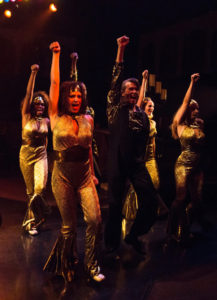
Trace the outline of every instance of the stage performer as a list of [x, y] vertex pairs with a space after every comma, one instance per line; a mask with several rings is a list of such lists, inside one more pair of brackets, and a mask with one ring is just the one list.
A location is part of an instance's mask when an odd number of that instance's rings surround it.
[[[182, 103], [175, 115], [171, 126], [173, 139], [179, 139], [181, 146], [181, 153], [178, 158], [175, 165], [176, 197], [172, 204], [169, 215], [168, 226], [168, 230], [169, 238], [179, 243], [188, 241], [190, 236], [190, 223], [196, 218], [200, 218], [202, 212], [201, 207], [202, 200], [203, 174], [201, 167], [201, 156], [204, 143], [205, 135], [203, 130], [204, 124], [203, 120], [199, 118], [199, 105], [195, 100], [191, 99], [193, 90], [194, 87], [199, 78], [199, 74], [197, 73], [191, 75], [191, 81]], [[187, 203], [186, 199], [188, 191], [190, 192], [191, 199], [190, 203]]]
[[59, 275], [62, 275], [65, 281], [65, 288], [63, 294], [69, 289], [74, 278], [77, 259], [74, 244], [76, 240], [77, 210], [78, 198], [84, 214], [84, 219], [87, 224], [85, 242], [85, 256], [84, 260], [85, 268], [88, 277], [96, 282], [104, 281], [105, 277], [101, 272], [98, 260], [98, 253], [101, 234], [101, 215], [99, 201], [95, 186], [97, 179], [94, 175], [92, 156], [92, 150], [93, 120], [90, 115], [85, 114], [87, 105], [86, 96], [86, 88], [84, 84], [78, 81], [69, 81], [63, 82], [59, 90], [60, 81], [59, 66], [60, 46], [58, 42], [54, 42], [49, 46], [52, 53], [50, 96], [51, 103], [49, 113], [53, 135], [53, 145], [56, 155], [52, 176], [52, 188], [62, 219], [62, 226], [60, 234], [46, 263], [43, 269]]
[[[141, 108], [141, 101], [138, 101], [139, 91], [139, 83], [137, 79], [133, 78], [126, 79], [122, 83], [123, 75], [123, 61], [125, 48], [129, 41], [129, 37], [123, 36], [117, 39], [118, 48], [117, 51], [116, 63], [113, 70], [111, 88], [108, 94], [107, 101], [107, 111], [108, 123], [110, 131], [109, 160], [109, 212], [108, 219], [105, 230], [105, 245], [108, 252], [113, 252], [119, 247], [121, 234], [122, 214], [123, 203], [127, 180], [130, 180], [137, 194], [138, 200], [138, 209], [135, 220], [130, 232], [125, 238], [125, 242], [133, 246], [139, 253], [144, 254], [145, 250], [144, 244], [140, 241], [139, 236], [147, 233], [155, 221], [158, 195], [152, 183], [148, 172], [145, 166], [145, 151], [149, 135], [150, 127], [150, 123], [147, 115]], [[144, 73], [148, 76], [148, 70]]]
[[34, 92], [35, 81], [39, 66], [35, 64], [31, 66], [31, 74], [28, 83], [25, 97], [22, 103], [21, 111], [22, 115], [22, 144], [19, 156], [21, 170], [25, 181], [27, 194], [29, 199], [27, 211], [22, 225], [24, 230], [31, 235], [38, 235], [40, 225], [45, 221], [45, 215], [49, 212], [49, 208], [43, 197], [43, 193], [45, 189], [47, 180], [48, 173], [47, 150], [47, 138], [49, 127], [48, 108], [49, 98], [47, 94], [43, 91]]
[[[139, 94], [139, 104], [141, 100], [141, 107], [145, 112], [149, 118], [150, 126], [149, 136], [146, 147], [145, 152], [145, 165], [151, 178], [153, 184], [156, 190], [159, 190], [160, 186], [160, 180], [158, 166], [156, 158], [156, 144], [155, 139], [157, 134], [156, 123], [153, 119], [154, 103], [150, 97], [146, 97], [145, 95], [147, 83], [146, 72], [143, 72], [143, 78]], [[132, 184], [130, 185], [124, 205], [123, 210], [123, 215], [124, 217], [122, 221], [122, 234], [124, 238], [128, 234], [133, 223], [135, 219], [138, 207], [137, 196]], [[159, 216], [164, 213], [164, 214], [168, 213], [168, 209], [166, 205], [159, 196], [159, 200], [157, 213]]]

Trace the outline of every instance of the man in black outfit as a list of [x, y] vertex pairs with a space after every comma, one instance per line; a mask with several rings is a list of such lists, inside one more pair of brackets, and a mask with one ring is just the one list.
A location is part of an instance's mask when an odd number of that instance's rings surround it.
[[[122, 82], [123, 72], [123, 60], [125, 48], [129, 41], [129, 37], [123, 36], [117, 39], [118, 48], [117, 52], [116, 63], [113, 70], [111, 86], [107, 99], [107, 114], [110, 133], [109, 158], [109, 215], [105, 230], [105, 245], [108, 252], [112, 252], [118, 248], [120, 243], [122, 218], [122, 210], [127, 180], [130, 180], [137, 194], [138, 202], [138, 210], [135, 221], [130, 232], [125, 238], [125, 242], [133, 246], [139, 252], [145, 254], [144, 245], [139, 241], [138, 237], [148, 232], [156, 219], [157, 201], [158, 195], [152, 184], [150, 177], [146, 168], [144, 159], [147, 140], [149, 135], [149, 130], [150, 126], [148, 117], [137, 102], [139, 94], [139, 84], [138, 80], [134, 78], [130, 78]], [[148, 78], [148, 71], [146, 71], [147, 75]]]

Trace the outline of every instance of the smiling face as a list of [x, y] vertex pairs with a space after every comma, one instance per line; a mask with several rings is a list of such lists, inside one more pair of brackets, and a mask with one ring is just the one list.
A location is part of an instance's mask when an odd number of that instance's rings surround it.
[[139, 90], [138, 86], [135, 83], [128, 81], [125, 83], [125, 87], [124, 90], [121, 95], [127, 100], [125, 101], [131, 104], [136, 104], [137, 101], [139, 96]]
[[34, 111], [35, 115], [39, 117], [43, 115], [45, 110], [45, 103], [42, 97], [40, 96], [38, 96], [33, 99], [33, 103]]
[[152, 100], [148, 100], [145, 106], [145, 110], [144, 108], [145, 113], [149, 116], [153, 116], [152, 115], [154, 111], [154, 102]]
[[79, 89], [76, 88], [73, 92], [71, 89], [68, 97], [68, 109], [70, 113], [75, 114], [79, 113], [81, 107], [82, 101], [82, 94], [79, 90]]

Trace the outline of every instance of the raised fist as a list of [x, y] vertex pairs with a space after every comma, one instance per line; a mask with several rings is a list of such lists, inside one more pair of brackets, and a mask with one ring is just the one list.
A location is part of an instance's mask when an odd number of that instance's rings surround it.
[[52, 42], [49, 47], [51, 51], [55, 53], [59, 53], [61, 49], [59, 44], [56, 40], [55, 42]]
[[124, 36], [120, 37], [117, 39], [117, 41], [118, 46], [126, 46], [129, 42], [130, 41], [129, 38], [130, 37]]
[[37, 72], [39, 69], [39, 65], [35, 64], [34, 63], [31, 67], [31, 71], [33, 72]]

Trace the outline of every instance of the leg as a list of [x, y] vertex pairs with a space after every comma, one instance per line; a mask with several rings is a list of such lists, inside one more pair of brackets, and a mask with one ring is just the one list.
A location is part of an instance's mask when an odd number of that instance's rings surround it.
[[52, 188], [62, 219], [62, 227], [60, 235], [56, 242], [50, 255], [43, 269], [52, 272], [58, 275], [62, 275], [67, 283], [72, 281], [74, 274], [74, 264], [76, 260], [74, 256], [74, 246], [76, 239], [77, 205], [77, 201], [75, 193], [73, 188], [67, 178], [63, 177], [57, 163], [55, 161], [52, 177]]
[[35, 218], [33, 213], [30, 207], [29, 208], [30, 200], [34, 193], [34, 164], [27, 164], [24, 160], [20, 160], [20, 167], [25, 183], [26, 187], [26, 191], [29, 199], [28, 201], [28, 205], [25, 217], [24, 218], [22, 226], [28, 231], [31, 230], [32, 225], [35, 221]]
[[131, 229], [130, 235], [137, 237], [148, 232], [154, 223], [156, 219], [156, 214], [158, 199], [158, 194], [153, 185], [150, 177], [146, 167], [142, 165], [139, 165], [134, 167], [132, 171], [131, 180], [137, 195], [138, 203], [138, 209], [135, 221]]
[[176, 164], [175, 167], [176, 192], [176, 197], [172, 204], [171, 208], [170, 209], [168, 221], [168, 226], [167, 230], [170, 237], [174, 239], [178, 242], [180, 242], [186, 239], [189, 233], [189, 226], [188, 221], [186, 215], [186, 207], [185, 203], [187, 191], [188, 175], [188, 170], [186, 166], [178, 164]]
[[84, 219], [87, 226], [86, 230], [85, 245], [85, 258], [84, 262], [86, 270], [90, 277], [97, 281], [102, 281], [100, 280], [96, 280], [96, 278], [104, 280], [104, 276], [101, 274], [100, 276], [100, 270], [98, 261], [100, 241], [101, 241], [101, 227], [102, 223], [101, 218], [101, 214], [98, 196], [95, 186], [91, 179], [87, 186], [83, 187], [79, 190], [80, 200], [81, 198], [81, 205], [84, 215]]

